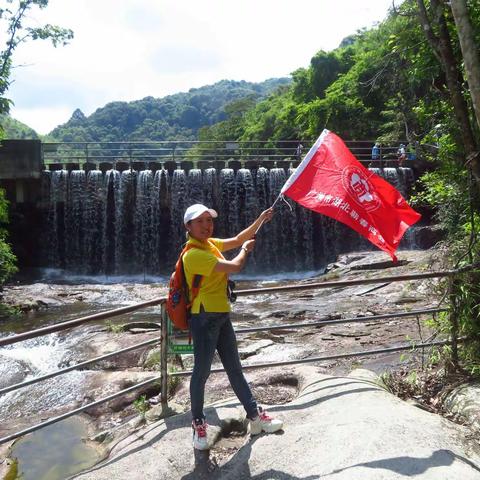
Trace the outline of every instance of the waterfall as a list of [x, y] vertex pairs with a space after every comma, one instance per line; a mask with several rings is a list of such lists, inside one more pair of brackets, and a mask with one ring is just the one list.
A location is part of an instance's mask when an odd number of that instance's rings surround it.
[[[262, 233], [257, 236], [256, 246], [254, 254], [256, 261], [261, 269], [268, 270], [271, 266], [269, 261], [270, 259], [269, 251], [270, 253], [272, 251], [273, 241], [271, 231], [271, 224], [267, 224], [262, 227]], [[263, 167], [259, 167], [256, 173], [256, 189], [258, 210], [263, 211], [272, 205], [269, 200], [269, 171]]]
[[151, 170], [145, 170], [138, 173], [134, 220], [134, 234], [133, 251], [137, 266], [141, 266], [143, 272], [150, 272], [150, 261], [155, 254], [154, 249], [154, 237], [153, 228], [154, 224], [153, 217], [153, 182], [154, 178]]
[[67, 205], [65, 213], [65, 248], [68, 253], [65, 258], [66, 268], [71, 270], [81, 263], [84, 256], [84, 245], [83, 238], [85, 231], [83, 223], [84, 217], [83, 211], [85, 199], [86, 181], [86, 175], [84, 171], [80, 170], [74, 170], [70, 172], [69, 185], [67, 197]]
[[48, 265], [56, 268], [65, 268], [65, 239], [66, 235], [65, 220], [65, 210], [67, 202], [68, 170], [60, 170], [52, 172], [51, 177], [51, 183], [49, 191], [49, 200], [48, 223], [51, 228], [47, 230], [49, 232], [48, 247]]
[[113, 170], [108, 170], [105, 175], [105, 203], [104, 207], [105, 211], [103, 218], [102, 233], [103, 233], [102, 252], [102, 273], [110, 274], [114, 272], [116, 255], [115, 256], [117, 235], [115, 219], [116, 221], [116, 199], [119, 195], [116, 193], [119, 189], [120, 181], [120, 172]]
[[169, 179], [168, 172], [163, 168], [155, 172], [152, 195], [152, 232], [153, 238], [152, 255], [149, 260], [151, 266], [150, 273], [156, 273], [161, 271], [162, 266], [166, 265], [167, 259], [166, 239], [168, 238], [170, 227], [169, 207], [170, 203], [169, 192]]
[[83, 238], [84, 244], [83, 246], [84, 258], [77, 270], [82, 273], [93, 274], [102, 272], [99, 266], [103, 266], [104, 236], [105, 217], [106, 213], [105, 202], [106, 197], [105, 193], [103, 173], [99, 170], [92, 170], [87, 173], [82, 225], [84, 229]]
[[183, 223], [183, 216], [186, 209], [189, 205], [187, 197], [187, 184], [184, 170], [178, 169], [173, 172], [171, 184], [170, 223], [171, 221], [170, 233], [169, 238], [170, 242], [168, 247], [170, 260], [176, 258], [185, 240], [185, 229]]
[[227, 169], [222, 169], [220, 173], [220, 181], [219, 185], [220, 191], [220, 201], [217, 210], [221, 212], [222, 214], [219, 220], [220, 227], [218, 232], [218, 236], [223, 237], [230, 237], [238, 232], [238, 220], [236, 200], [236, 187], [234, 170], [229, 168]]
[[[193, 203], [203, 203], [219, 212], [219, 217], [215, 221], [214, 235], [221, 238], [234, 236], [249, 225], [264, 210], [272, 205], [293, 169], [275, 168], [269, 169], [261, 166], [256, 168], [191, 169], [187, 171], [180, 169], [169, 171], [163, 168], [136, 171], [132, 169], [121, 171], [113, 169], [105, 171], [60, 170], [44, 173], [42, 186], [46, 236], [44, 240], [45, 266], [63, 269], [74, 274], [166, 274], [172, 270], [185, 239], [183, 216], [185, 209]], [[255, 249], [247, 265], [247, 273], [269, 273], [320, 269], [342, 252], [373, 248], [369, 243], [352, 230], [331, 218], [316, 214], [287, 199], [290, 207], [284, 201], [277, 202], [273, 221], [263, 225], [257, 237]], [[413, 172], [408, 168], [371, 168], [372, 172], [392, 183], [405, 197], [409, 195], [414, 181]], [[403, 246], [412, 247], [405, 238]]]

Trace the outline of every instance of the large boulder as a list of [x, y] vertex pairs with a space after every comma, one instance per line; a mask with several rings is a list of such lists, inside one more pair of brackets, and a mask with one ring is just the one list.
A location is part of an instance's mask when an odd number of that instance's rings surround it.
[[439, 226], [434, 225], [432, 226], [415, 227], [415, 244], [416, 248], [423, 249], [425, 250], [431, 248], [445, 237], [445, 231]]

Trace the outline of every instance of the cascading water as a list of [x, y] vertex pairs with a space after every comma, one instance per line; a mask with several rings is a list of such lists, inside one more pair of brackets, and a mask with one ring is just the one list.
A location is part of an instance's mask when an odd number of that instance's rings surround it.
[[220, 180], [219, 184], [220, 188], [220, 197], [219, 212], [221, 212], [219, 223], [220, 225], [218, 237], [230, 237], [238, 232], [238, 220], [236, 200], [236, 192], [235, 175], [233, 169], [222, 169], [220, 173]]
[[83, 238], [84, 244], [83, 251], [85, 260], [80, 262], [80, 266], [76, 266], [81, 273], [93, 274], [99, 272], [98, 266], [103, 265], [103, 251], [100, 247], [103, 243], [105, 219], [106, 214], [105, 201], [106, 196], [105, 193], [103, 173], [99, 170], [93, 170], [88, 172], [86, 182], [85, 199], [84, 197]]
[[84, 193], [86, 186], [86, 175], [84, 171], [80, 170], [75, 170], [70, 172], [67, 199], [67, 207], [65, 213], [65, 251], [70, 253], [65, 256], [66, 269], [71, 270], [77, 265], [79, 265], [84, 257], [84, 246], [83, 237], [86, 230], [83, 225]]
[[115, 250], [114, 271], [116, 274], [123, 273], [131, 274], [137, 271], [143, 271], [144, 264], [137, 265], [135, 256], [136, 252], [134, 246], [136, 220], [135, 213], [137, 172], [131, 169], [121, 172], [119, 188], [115, 190], [115, 216], [114, 220], [115, 226]]
[[188, 206], [187, 195], [187, 184], [184, 170], [178, 169], [173, 172], [171, 184], [171, 197], [170, 210], [171, 218], [170, 233], [169, 237], [170, 243], [168, 247], [169, 253], [169, 258], [175, 258], [178, 254], [182, 244], [185, 242], [185, 229], [183, 225], [183, 216], [185, 211]]
[[170, 199], [169, 194], [170, 188], [168, 172], [163, 168], [156, 171], [153, 182], [152, 205], [152, 221], [153, 249], [152, 254], [149, 260], [151, 266], [150, 273], [154, 274], [161, 271], [162, 267], [167, 264], [167, 256], [168, 252], [165, 246], [165, 241], [168, 236], [170, 228], [170, 218], [169, 211]]
[[[47, 207], [46, 217], [48, 237], [45, 241], [45, 266], [64, 269], [72, 273], [103, 274], [163, 274], [171, 271], [185, 238], [183, 215], [186, 208], [193, 203], [203, 203], [219, 211], [214, 235], [223, 238], [231, 237], [249, 225], [261, 211], [272, 205], [292, 169], [258, 167], [254, 169], [192, 169], [188, 171], [177, 169], [170, 172], [164, 169], [136, 171], [131, 169], [122, 172], [112, 169], [104, 173], [99, 170], [69, 172], [65, 170], [45, 172], [43, 190]], [[281, 201], [276, 204], [274, 220], [263, 226], [257, 238], [256, 248], [248, 264], [248, 273], [260, 272], [267, 273], [320, 269], [341, 252], [371, 248], [367, 241], [351, 230], [330, 218], [313, 213], [292, 202], [290, 208]], [[405, 197], [409, 195], [414, 180], [411, 168], [372, 168], [372, 172], [390, 181]]]
[[154, 250], [153, 215], [153, 184], [154, 178], [151, 170], [145, 170], [138, 173], [134, 220], [135, 224], [134, 234], [133, 253], [136, 257], [136, 263], [141, 266], [143, 272], [149, 271], [149, 263], [155, 254]]
[[[30, 388], [30, 395], [26, 395], [22, 388], [5, 394], [0, 397], [0, 418], [17, 418], [40, 413], [55, 408], [60, 408], [73, 402], [81, 400], [81, 391], [71, 387], [83, 381], [85, 373], [78, 371], [74, 371], [42, 382]], [[2, 364], [8, 379], [9, 369], [13, 369], [17, 362], [22, 365], [26, 380], [54, 371], [71, 361], [71, 357], [74, 346], [79, 340], [78, 336], [63, 338], [56, 334], [52, 334], [38, 339], [31, 339], [16, 345], [5, 347], [2, 351]], [[15, 382], [9, 381], [8, 385]]]
[[48, 265], [56, 268], [65, 268], [65, 242], [66, 236], [65, 219], [65, 213], [67, 198], [68, 170], [52, 171], [51, 178], [51, 185], [49, 191], [49, 209], [48, 214], [49, 231]]
[[[256, 202], [254, 181], [250, 170], [242, 168], [237, 171], [236, 178], [236, 209], [238, 213], [237, 219], [238, 221], [238, 229], [237, 233], [250, 225], [255, 220], [257, 207]], [[257, 262], [258, 252], [262, 252], [261, 248], [257, 250], [257, 256], [252, 255], [252, 261], [248, 263], [248, 267], [250, 270], [254, 270], [258, 261]]]

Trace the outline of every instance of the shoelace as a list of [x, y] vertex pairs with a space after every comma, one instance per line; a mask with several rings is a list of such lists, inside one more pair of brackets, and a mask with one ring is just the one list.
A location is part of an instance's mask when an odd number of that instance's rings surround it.
[[262, 411], [260, 414], [260, 419], [263, 421], [268, 421], [268, 422], [272, 420], [272, 418], [268, 415], [267, 414], [265, 411]]
[[194, 428], [197, 433], [198, 437], [202, 438], [206, 436], [206, 430], [208, 425], [205, 421], [205, 423], [199, 425], [195, 425], [195, 427]]

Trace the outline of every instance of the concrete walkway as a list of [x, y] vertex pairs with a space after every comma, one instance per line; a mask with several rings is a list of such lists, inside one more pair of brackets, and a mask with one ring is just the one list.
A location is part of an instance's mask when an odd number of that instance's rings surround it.
[[[110, 459], [90, 471], [73, 478], [85, 480], [124, 480], [219, 478], [227, 480], [249, 479], [262, 480], [310, 480], [321, 478], [336, 480], [370, 480], [410, 478], [425, 480], [480, 480], [480, 452], [477, 446], [466, 441], [468, 430], [443, 418], [412, 406], [392, 395], [358, 372], [346, 377], [333, 377], [319, 374], [314, 366], [292, 370], [307, 380], [297, 398], [289, 404], [269, 408], [269, 412], [284, 419], [284, 432], [242, 440], [243, 446], [212, 473], [204, 474], [202, 456], [196, 455], [201, 465], [195, 469], [191, 440], [190, 418], [188, 414], [177, 415], [150, 425], [119, 443], [114, 450]], [[219, 425], [241, 425], [242, 413], [235, 399], [229, 399], [207, 410], [208, 422], [219, 427], [210, 429], [213, 436], [220, 431]]]

